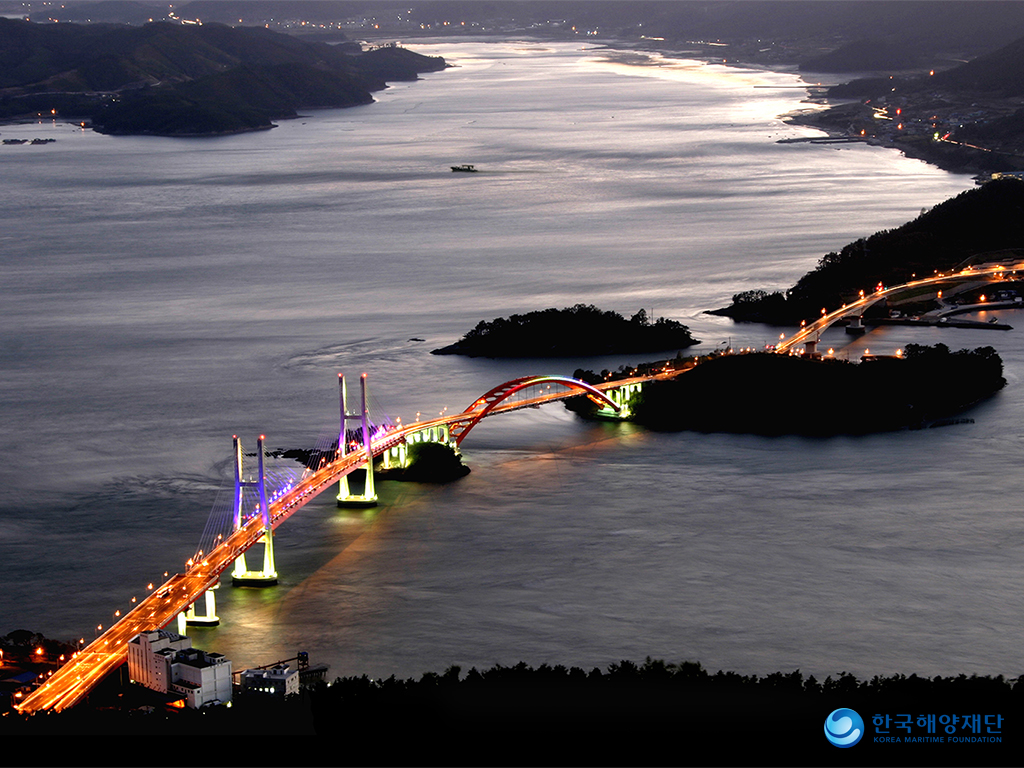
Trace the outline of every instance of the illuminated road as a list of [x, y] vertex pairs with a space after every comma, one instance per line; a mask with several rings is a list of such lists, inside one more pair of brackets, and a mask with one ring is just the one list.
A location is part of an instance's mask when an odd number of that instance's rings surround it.
[[[222, 572], [264, 535], [262, 516], [256, 515], [224, 540], [200, 562], [189, 561], [186, 573], [176, 574], [151, 592], [128, 613], [57, 671], [43, 684], [16, 707], [23, 713], [65, 709], [77, 703], [101, 680], [126, 660], [128, 642], [138, 634], [166, 626], [216, 584]], [[666, 368], [658, 373], [596, 384], [592, 387], [564, 377], [524, 377], [497, 387], [462, 412], [393, 429], [371, 442], [371, 455], [376, 456], [405, 441], [410, 435], [427, 429], [448, 426], [459, 441], [484, 417], [558, 401], [583, 393], [608, 405], [610, 401], [603, 393], [623, 386], [673, 378], [693, 366], [688, 364], [679, 370]], [[365, 462], [365, 451], [361, 450], [326, 464], [298, 483], [268, 507], [274, 530], [314, 498]], [[541, 394], [510, 400], [511, 394], [545, 386]], [[552, 390], [552, 385], [560, 385], [566, 389]]]
[[802, 328], [790, 338], [782, 340], [776, 345], [776, 351], [782, 353], [788, 352], [798, 345], [817, 338], [819, 334], [836, 322], [848, 316], [859, 316], [869, 307], [882, 299], [895, 298], [898, 294], [930, 285], [966, 282], [983, 278], [1001, 278], [1003, 274], [1024, 268], [1024, 262], [1019, 262], [1012, 265], [993, 265], [985, 264], [974, 267], [969, 267], [957, 273], [941, 274], [881, 290], [862, 297], [856, 301], [836, 310], [824, 314], [814, 322]]

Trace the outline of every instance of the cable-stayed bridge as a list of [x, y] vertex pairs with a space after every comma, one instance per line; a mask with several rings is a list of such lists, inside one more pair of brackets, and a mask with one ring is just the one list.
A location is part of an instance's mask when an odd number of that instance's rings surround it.
[[[576, 379], [560, 376], [527, 376], [495, 386], [462, 411], [404, 425], [384, 419], [371, 422], [364, 373], [360, 380], [362, 409], [349, 412], [344, 377], [339, 375], [341, 402], [340, 426], [305, 455], [305, 466], [267, 467], [262, 435], [257, 443], [257, 473], [246, 477], [240, 441], [235, 437], [235, 479], [232, 503], [216, 502], [196, 555], [190, 558], [183, 573], [176, 573], [160, 586], [149, 585], [149, 594], [16, 706], [20, 712], [60, 711], [76, 704], [98, 683], [127, 659], [127, 643], [140, 633], [164, 627], [176, 621], [183, 634], [185, 623], [217, 623], [213, 589], [228, 569], [237, 584], [275, 583], [277, 576], [273, 559], [273, 531], [318, 495], [337, 484], [339, 506], [372, 506], [375, 502], [372, 467], [374, 459], [381, 456], [385, 467], [405, 465], [408, 447], [418, 442], [441, 442], [457, 447], [483, 418], [585, 395], [601, 407], [598, 413], [608, 418], [624, 417], [628, 412], [630, 398], [648, 382], [673, 378], [694, 365], [690, 362], [677, 368], [667, 365], [659, 371], [592, 385]], [[348, 487], [348, 474], [359, 468], [368, 469], [362, 494], [353, 494]], [[263, 543], [263, 568], [250, 571], [244, 556], [257, 543]], [[206, 614], [197, 613], [196, 604], [205, 601]]]

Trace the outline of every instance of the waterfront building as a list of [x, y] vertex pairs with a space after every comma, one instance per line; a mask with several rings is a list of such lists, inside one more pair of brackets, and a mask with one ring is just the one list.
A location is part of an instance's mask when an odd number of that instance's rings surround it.
[[241, 674], [241, 690], [246, 694], [250, 693], [270, 696], [281, 697], [299, 693], [300, 683], [299, 670], [293, 669], [285, 662], [266, 669], [246, 669]]
[[231, 662], [220, 653], [209, 653], [191, 647], [191, 639], [166, 630], [156, 630], [137, 635], [128, 644], [129, 677], [132, 681], [157, 692], [178, 694], [189, 708], [199, 708], [211, 704], [225, 704], [231, 701]]

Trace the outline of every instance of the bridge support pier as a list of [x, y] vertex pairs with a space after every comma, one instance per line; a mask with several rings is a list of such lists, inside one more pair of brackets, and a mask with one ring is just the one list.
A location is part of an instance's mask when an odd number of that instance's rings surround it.
[[400, 468], [405, 468], [409, 465], [408, 450], [408, 444], [403, 442], [386, 450], [382, 455], [382, 468], [385, 470]]
[[619, 421], [627, 419], [631, 414], [629, 404], [633, 396], [639, 394], [642, 389], [642, 383], [631, 383], [604, 392], [610, 399], [618, 405], [620, 410], [617, 412], [606, 404], [594, 414], [599, 418]]
[[216, 613], [216, 608], [215, 591], [219, 586], [219, 582], [206, 591], [204, 599], [205, 605], [205, 614], [201, 615], [196, 613], [196, 603], [189, 607], [187, 611], [178, 616], [184, 616], [184, 621], [186, 625], [200, 626], [215, 626], [219, 624], [220, 620]]
[[339, 436], [338, 451], [339, 460], [350, 454], [347, 436], [347, 422], [354, 420], [361, 424], [362, 438], [362, 451], [366, 453], [362, 465], [365, 471], [365, 480], [362, 494], [351, 493], [347, 475], [342, 477], [340, 481], [337, 502], [338, 508], [368, 508], [376, 506], [378, 501], [374, 486], [373, 461], [369, 428], [366, 373], [361, 375], [361, 411], [358, 415], [349, 413], [347, 407], [347, 393], [344, 375], [339, 373], [341, 423]]
[[387, 470], [408, 468], [410, 464], [410, 448], [414, 445], [427, 442], [436, 443], [448, 446], [458, 454], [460, 453], [456, 440], [452, 437], [449, 425], [445, 424], [440, 424], [407, 434], [405, 441], [388, 449], [382, 454], [382, 469]]
[[446, 445], [453, 449], [456, 453], [460, 453], [458, 445], [456, 441], [451, 435], [449, 425], [443, 424], [439, 424], [407, 435], [404, 456], [405, 461], [401, 466], [405, 467], [409, 465], [408, 448], [414, 445], [422, 443], [437, 443], [442, 445]]
[[257, 450], [258, 462], [258, 475], [256, 480], [243, 481], [241, 448], [239, 438], [234, 436], [235, 464], [234, 530], [238, 530], [244, 524], [242, 518], [244, 487], [257, 487], [259, 496], [258, 510], [263, 517], [264, 532], [258, 542], [264, 545], [263, 569], [256, 571], [248, 570], [244, 552], [236, 559], [232, 574], [233, 586], [271, 586], [277, 584], [278, 576], [275, 567], [273, 545], [273, 531], [270, 521], [265, 486], [264, 461], [264, 438], [262, 434], [258, 440]]

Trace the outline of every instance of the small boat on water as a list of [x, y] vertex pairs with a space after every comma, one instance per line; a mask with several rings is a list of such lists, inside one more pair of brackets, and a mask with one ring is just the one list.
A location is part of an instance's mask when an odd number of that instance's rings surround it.
[[456, 166], [451, 166], [452, 172], [464, 172], [473, 173], [478, 172], [472, 164], [463, 164]]

